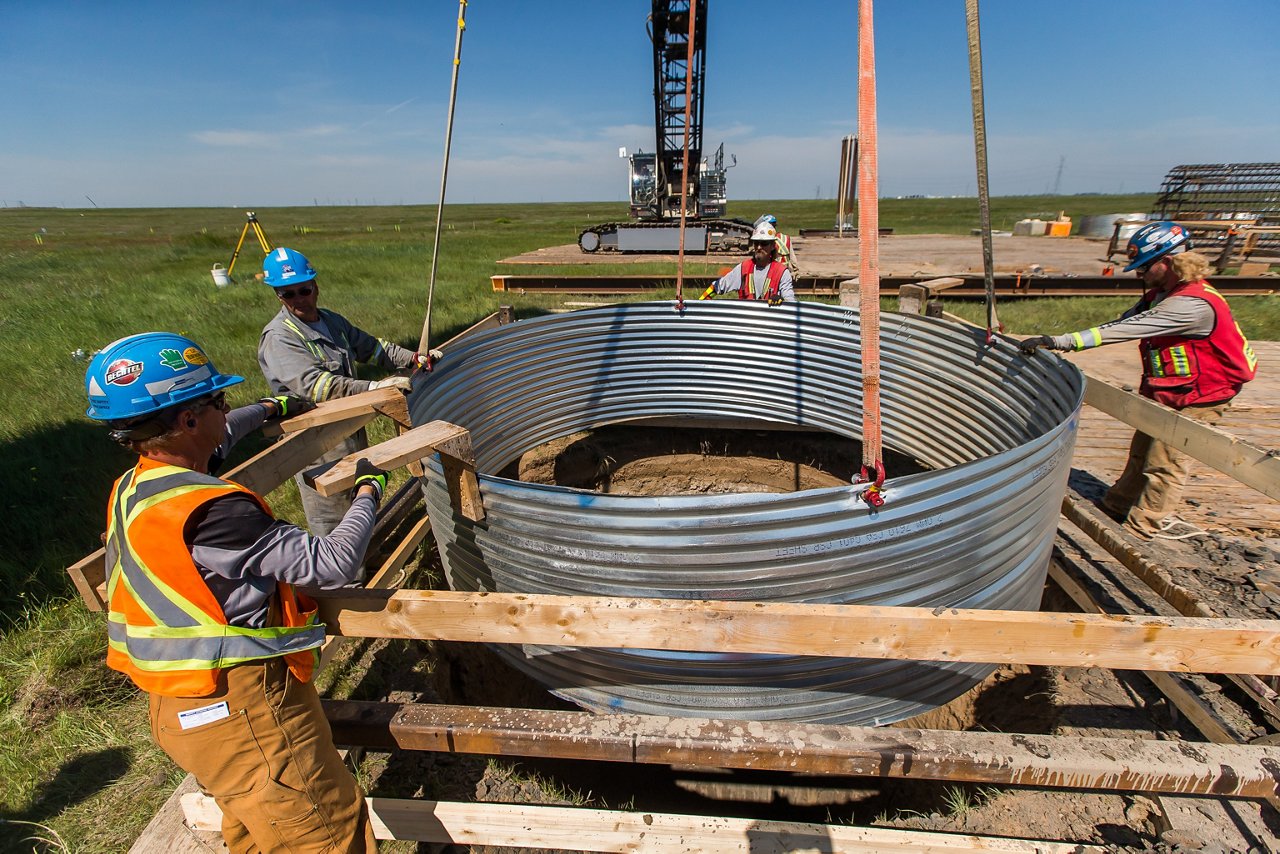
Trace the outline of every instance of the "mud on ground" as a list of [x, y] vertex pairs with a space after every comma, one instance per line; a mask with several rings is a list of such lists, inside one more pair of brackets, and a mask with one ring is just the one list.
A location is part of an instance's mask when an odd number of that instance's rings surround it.
[[[539, 803], [881, 826], [1099, 844], [1122, 850], [1272, 851], [1280, 834], [1280, 815], [1250, 803], [902, 781], [887, 781], [547, 760], [514, 760], [446, 754], [404, 752], [369, 755], [363, 766], [363, 781], [375, 796]], [[535, 449], [507, 467], [504, 476], [619, 494], [782, 492], [848, 483], [860, 464], [860, 443], [823, 433], [761, 430], [691, 430], [619, 426], [576, 434]], [[1203, 741], [1141, 674], [1086, 668], [1009, 667], [1002, 667], [978, 687], [944, 707], [901, 724], [911, 727]], [[365, 672], [350, 694], [355, 699], [573, 709], [478, 645], [395, 641], [364, 641], [346, 657], [350, 672]], [[1227, 594], [1244, 615], [1257, 615], [1258, 596], [1270, 595], [1238, 580], [1262, 559], [1265, 543], [1225, 542], [1217, 537], [1175, 544], [1168, 553], [1206, 577], [1216, 565], [1229, 570], [1204, 580], [1204, 595]], [[435, 558], [421, 570], [417, 586], [443, 586], [441, 566]], [[907, 456], [893, 455], [885, 461], [895, 476], [925, 468]], [[1067, 598], [1049, 587], [1043, 607], [1050, 610], [1077, 610]], [[1204, 693], [1232, 690], [1203, 679]], [[394, 843], [385, 850], [418, 850], [408, 843]]]

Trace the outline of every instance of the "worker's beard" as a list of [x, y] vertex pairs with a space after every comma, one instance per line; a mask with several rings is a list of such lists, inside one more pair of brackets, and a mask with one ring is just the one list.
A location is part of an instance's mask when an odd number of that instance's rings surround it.
[[756, 267], [763, 267], [769, 265], [772, 261], [772, 253], [766, 248], [763, 248], [754, 250], [753, 257]]

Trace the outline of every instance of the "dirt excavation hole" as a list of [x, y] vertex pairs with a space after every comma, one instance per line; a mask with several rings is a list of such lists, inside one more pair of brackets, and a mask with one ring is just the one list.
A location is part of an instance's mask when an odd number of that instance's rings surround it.
[[[501, 476], [526, 482], [583, 489], [618, 495], [661, 495], [737, 493], [779, 493], [848, 485], [861, 466], [861, 442], [825, 432], [761, 428], [703, 429], [616, 425], [573, 434], [531, 449], [501, 471]], [[912, 457], [885, 450], [885, 466], [891, 477], [928, 470]]]

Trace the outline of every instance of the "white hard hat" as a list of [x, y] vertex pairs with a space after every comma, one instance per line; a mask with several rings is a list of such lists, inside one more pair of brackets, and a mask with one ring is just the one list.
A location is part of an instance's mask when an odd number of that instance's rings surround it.
[[762, 222], [755, 227], [751, 240], [754, 242], [764, 242], [762, 241], [772, 242], [776, 241], [777, 235], [776, 228], [771, 224], [766, 222]]

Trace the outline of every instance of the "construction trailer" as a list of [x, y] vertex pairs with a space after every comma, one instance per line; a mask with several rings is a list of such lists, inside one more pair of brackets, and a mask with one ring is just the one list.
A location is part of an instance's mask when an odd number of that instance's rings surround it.
[[[840, 605], [658, 600], [396, 589], [402, 569], [431, 534], [414, 480], [382, 509], [379, 530], [398, 532], [387, 557], [371, 569], [368, 589], [333, 591], [321, 597], [322, 616], [331, 636], [321, 660], [330, 661], [339, 643], [349, 638], [414, 638], [493, 644], [674, 648], [750, 653], [802, 652], [808, 655], [1110, 668], [1140, 671], [1205, 738], [1197, 742], [805, 724], [328, 700], [325, 708], [339, 743], [376, 750], [415, 750], [683, 766], [879, 780], [924, 780], [1146, 794], [1158, 805], [1195, 797], [1198, 809], [1231, 817], [1280, 805], [1280, 748], [1264, 739], [1252, 743], [1223, 710], [1227, 691], [1209, 689], [1218, 680], [1272, 728], [1280, 731], [1280, 705], [1269, 681], [1280, 669], [1280, 621], [1215, 617], [1214, 604], [1197, 598], [1158, 557], [1127, 538], [1077, 494], [1067, 494], [1049, 577], [1084, 613], [1049, 613]], [[580, 850], [790, 850], [796, 846], [844, 850], [936, 850], [1063, 851], [1101, 850], [1078, 844], [840, 825], [494, 803], [453, 803], [375, 798], [370, 801], [379, 838]], [[392, 419], [404, 432], [360, 454], [387, 468], [408, 463], [421, 473], [437, 452], [456, 518], [482, 521], [486, 513], [475, 479], [468, 430], [440, 422], [411, 427], [404, 398], [389, 388], [332, 402], [280, 425], [284, 438], [227, 475], [266, 494], [323, 451], [380, 416]], [[1167, 442], [1272, 498], [1280, 498], [1280, 458], [1274, 453], [1164, 409], [1099, 377], [1089, 377], [1086, 403]], [[220, 821], [216, 807], [188, 778], [134, 846], [134, 852], [206, 850]], [[100, 550], [69, 569], [87, 605], [101, 611], [106, 569]], [[317, 488], [329, 493], [350, 486], [355, 456], [314, 477]], [[496, 314], [463, 335], [499, 325]]]

